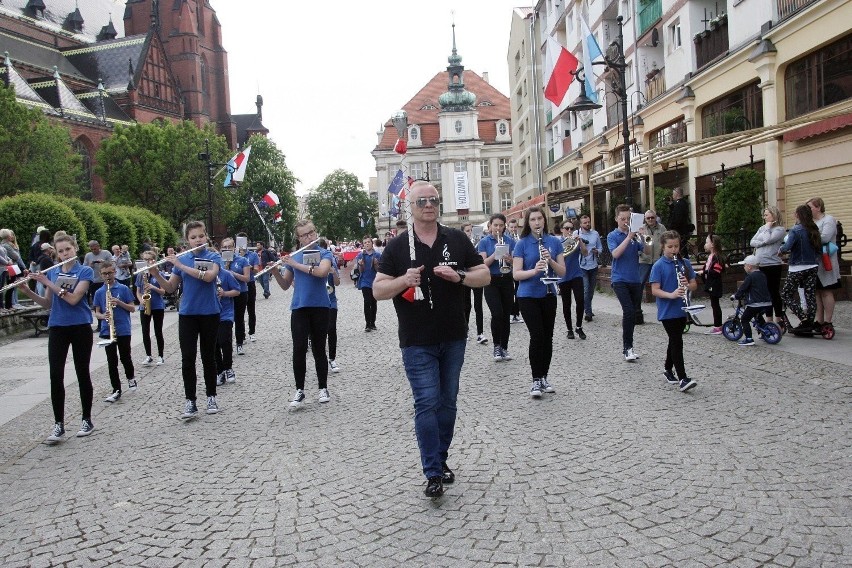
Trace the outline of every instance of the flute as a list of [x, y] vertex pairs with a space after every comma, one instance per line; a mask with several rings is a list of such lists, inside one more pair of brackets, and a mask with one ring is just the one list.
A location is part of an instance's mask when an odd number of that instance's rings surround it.
[[[181, 255], [193, 252], [202, 248], [205, 248], [209, 245], [205, 244], [202, 244], [180, 253], [174, 256], [181, 256]], [[152, 264], [146, 267], [143, 271], [146, 271], [152, 268], [154, 268], [164, 264], [168, 261], [165, 258]]]
[[[284, 261], [284, 259], [280, 259], [270, 264], [260, 271], [255, 274], [255, 278], [259, 277], [275, 268], [280, 266]], [[306, 245], [285, 256], [291, 256], [303, 251], [307, 249], [317, 243], [320, 239], [318, 238]]]
[[[31, 273], [22, 279], [8, 284], [0, 289], [0, 295], [7, 290], [13, 288], [31, 280], [36, 273]], [[57, 268], [70, 261], [72, 261], [75, 259], [68, 259], [70, 260], [62, 261], [37, 273], [45, 274]]]

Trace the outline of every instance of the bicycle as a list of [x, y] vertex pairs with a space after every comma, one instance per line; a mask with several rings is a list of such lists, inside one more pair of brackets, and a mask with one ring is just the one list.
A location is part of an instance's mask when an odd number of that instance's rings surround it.
[[[780, 342], [783, 335], [781, 329], [776, 323], [765, 321], [761, 314], [757, 314], [751, 321], [747, 323], [753, 326], [757, 332], [758, 336], [767, 343], [773, 345]], [[745, 309], [741, 300], [736, 301], [736, 309], [734, 314], [728, 318], [726, 322], [722, 325], [722, 333], [725, 338], [731, 341], [737, 341], [742, 338], [744, 333], [743, 328], [742, 315]]]

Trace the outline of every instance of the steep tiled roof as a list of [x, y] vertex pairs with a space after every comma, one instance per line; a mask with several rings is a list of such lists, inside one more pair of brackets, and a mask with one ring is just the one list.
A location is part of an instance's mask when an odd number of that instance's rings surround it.
[[13, 65], [6, 65], [1, 69], [6, 76], [9, 85], [14, 88], [16, 99], [26, 105], [36, 107], [48, 114], [54, 115], [58, 114], [51, 105], [46, 102], [17, 72]]
[[[420, 125], [422, 146], [433, 146], [438, 142], [440, 134], [438, 116], [440, 109], [438, 102], [439, 96], [448, 90], [449, 76], [446, 70], [438, 73], [416, 94], [401, 108], [407, 112], [409, 125]], [[473, 71], [465, 70], [464, 75], [465, 88], [476, 96], [476, 103], [475, 107], [479, 114], [479, 137], [486, 143], [494, 143], [496, 138], [496, 121], [501, 120], [511, 120], [510, 100]], [[388, 118], [381, 142], [377, 145], [376, 150], [391, 150], [397, 140], [397, 132]]]
[[66, 116], [87, 120], [96, 120], [96, 118], [82, 102], [78, 99], [57, 74], [53, 79], [30, 84], [35, 90], [46, 102]]
[[262, 123], [256, 114], [238, 114], [231, 117], [236, 126], [238, 146], [242, 147], [247, 141], [251, 133], [260, 132], [268, 133], [269, 131]]
[[126, 91], [131, 78], [130, 73], [131, 64], [133, 69], [135, 82], [145, 59], [150, 39], [150, 34], [144, 34], [100, 42], [82, 47], [64, 50], [63, 53], [69, 61], [92, 81], [96, 83], [100, 79], [108, 92], [121, 92]]
[[44, 17], [33, 18], [30, 11], [26, 9], [28, 0], [1, 0], [0, 5], [0, 13], [20, 18], [55, 32], [68, 32], [62, 28], [70, 14], [74, 13], [79, 6], [80, 14], [83, 20], [82, 32], [71, 34], [76, 38], [87, 41], [95, 41], [97, 34], [101, 31], [102, 27], [108, 25], [111, 15], [115, 16], [113, 20], [119, 36], [123, 35], [123, 22], [118, 18], [123, 12], [126, 0], [49, 0], [44, 2], [45, 6]]
[[86, 79], [85, 75], [66, 59], [60, 51], [52, 47], [25, 39], [0, 30], [0, 53], [8, 51], [13, 61], [24, 63], [28, 66], [37, 68], [43, 71], [45, 75], [51, 75], [54, 67], [57, 67], [62, 75], [82, 80]]

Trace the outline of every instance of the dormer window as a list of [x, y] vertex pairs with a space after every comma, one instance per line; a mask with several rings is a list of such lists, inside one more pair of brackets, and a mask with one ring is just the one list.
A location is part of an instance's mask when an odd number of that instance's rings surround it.
[[419, 139], [419, 128], [415, 126], [413, 126], [409, 128], [409, 140], [414, 141], [420, 140]]
[[39, 17], [43, 18], [46, 7], [42, 0], [28, 0], [26, 7], [27, 12], [34, 17]]
[[498, 125], [498, 132], [500, 136], [505, 136], [508, 132], [508, 127], [506, 123], [501, 121]]

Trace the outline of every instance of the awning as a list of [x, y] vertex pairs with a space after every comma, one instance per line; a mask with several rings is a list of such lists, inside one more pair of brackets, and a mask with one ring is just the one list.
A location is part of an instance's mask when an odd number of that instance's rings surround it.
[[522, 217], [527, 209], [533, 206], [544, 206], [546, 201], [546, 194], [542, 194], [522, 202], [502, 212], [506, 216], [507, 220], [513, 218], [518, 219]]
[[[647, 168], [675, 161], [681, 161], [691, 158], [763, 143], [784, 135], [789, 132], [813, 125], [829, 119], [847, 116], [852, 112], [852, 105], [847, 101], [841, 106], [835, 106], [825, 110], [770, 126], [755, 128], [749, 130], [654, 148], [633, 159], [631, 166], [634, 171], [641, 170], [647, 172]], [[598, 181], [624, 170], [624, 163], [620, 162], [604, 169], [590, 176], [590, 182]]]

